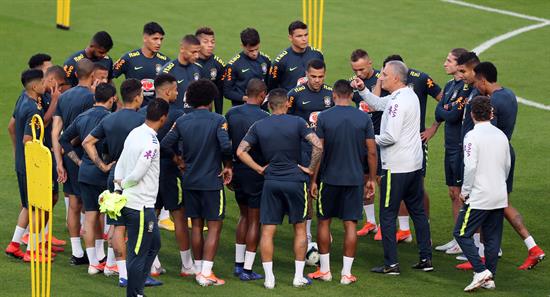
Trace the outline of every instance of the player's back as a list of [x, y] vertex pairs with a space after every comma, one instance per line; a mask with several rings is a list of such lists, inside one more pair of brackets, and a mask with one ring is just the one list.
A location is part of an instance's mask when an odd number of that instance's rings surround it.
[[15, 158], [16, 171], [21, 173], [25, 172], [25, 168], [24, 147], [23, 138], [27, 130], [27, 135], [30, 128], [29, 124], [31, 123], [29, 121], [35, 113], [43, 117], [43, 112], [40, 103], [33, 100], [25, 94], [27, 92], [23, 92], [19, 98], [16, 104], [14, 111], [13, 116], [15, 120], [16, 148], [16, 153]]
[[494, 117], [491, 122], [503, 132], [507, 136], [508, 140], [511, 140], [514, 129], [517, 116], [518, 108], [517, 100], [515, 94], [509, 89], [505, 88], [501, 88], [501, 89], [494, 91], [491, 97], [491, 103], [494, 109]]
[[[89, 135], [92, 130], [100, 123], [103, 118], [110, 114], [110, 113], [105, 107], [101, 106], [95, 106], [82, 113], [75, 119], [74, 123], [76, 126], [77, 131], [80, 139], [85, 139], [87, 135]], [[96, 148], [99, 152], [103, 144], [103, 139], [96, 144]], [[87, 154], [84, 155], [87, 157]]]
[[74, 120], [78, 115], [92, 107], [94, 103], [94, 94], [86, 87], [80, 86], [76, 86], [66, 91], [60, 95], [55, 114], [56, 116], [60, 116], [63, 120], [63, 129], [66, 129]]

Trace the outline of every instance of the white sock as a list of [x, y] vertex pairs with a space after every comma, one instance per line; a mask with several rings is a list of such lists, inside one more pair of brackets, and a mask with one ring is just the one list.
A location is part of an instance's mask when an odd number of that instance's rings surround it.
[[102, 239], [96, 239], [95, 241], [95, 245], [96, 253], [98, 260], [101, 260], [105, 258], [104, 244], [104, 240]]
[[[48, 234], [49, 228], [49, 222], [47, 223], [46, 224], [43, 230], [43, 233], [46, 235]], [[46, 237], [45, 235], [46, 240], [47, 242], [47, 236]]]
[[244, 267], [242, 267], [246, 270], [252, 270], [253, 265], [256, 253], [254, 252], [247, 251], [245, 252], [244, 261]]
[[29, 226], [28, 224], [25, 230], [24, 235], [28, 235], [29, 233]]
[[342, 270], [341, 275], [351, 275], [351, 269], [354, 259], [353, 257], [349, 257], [343, 256], [343, 266]]
[[194, 267], [196, 272], [201, 272], [202, 270], [202, 262], [204, 261], [200, 260], [196, 260], [195, 258], [194, 263]]
[[66, 215], [66, 219], [67, 221], [69, 206], [69, 197], [66, 197], [65, 195], [64, 199], [65, 205]]
[[308, 219], [310, 220], [306, 220], [306, 232], [307, 240], [308, 244], [312, 242], [311, 226], [312, 220]]
[[273, 262], [263, 262], [262, 264], [264, 271], [265, 277], [265, 281], [268, 282], [273, 282], [275, 281], [275, 277], [273, 271]]
[[294, 278], [303, 278], [303, 272], [305, 264], [305, 261], [301, 261], [295, 260], [295, 274]]
[[25, 228], [20, 227], [16, 225], [14, 233], [11, 241], [17, 243], [21, 243], [21, 239], [25, 232]]
[[118, 268], [119, 278], [119, 279], [123, 278], [127, 280], [128, 279], [127, 274], [126, 264], [126, 260], [117, 260], [116, 263]]
[[152, 265], [152, 269], [153, 267], [159, 269], [157, 268], [161, 268], [161, 264], [159, 259], [158, 256], [159, 255], [157, 255], [154, 260], [153, 264]]
[[159, 215], [159, 221], [161, 220], [168, 219], [170, 218], [169, 213], [165, 208], [162, 208]]
[[99, 261], [96, 254], [96, 250], [95, 247], [90, 247], [92, 248], [86, 248], [86, 253], [88, 257], [89, 261], [89, 264], [92, 265], [96, 266], [99, 265]]
[[328, 253], [326, 254], [320, 254], [320, 272], [325, 273], [330, 271], [330, 254]]
[[398, 216], [399, 224], [399, 229], [402, 230], [410, 230], [409, 221], [409, 216]]
[[204, 276], [210, 276], [212, 272], [212, 268], [214, 263], [213, 261], [208, 261], [204, 260], [202, 261], [202, 265], [201, 274]]
[[530, 236], [524, 240], [524, 242], [528, 250], [529, 250], [534, 247], [538, 245], [535, 242], [534, 238], [531, 236]]
[[479, 247], [480, 243], [480, 233], [474, 233], [473, 235], [474, 245], [477, 247]]
[[106, 265], [111, 267], [116, 264], [116, 261], [113, 248], [109, 247], [108, 248], [108, 249]]
[[[31, 247], [33, 251], [37, 251], [38, 245], [38, 239], [36, 234], [34, 235], [29, 234], [29, 237], [26, 251], [29, 252], [31, 249]], [[30, 243], [32, 242], [33, 244]]]
[[85, 224], [85, 214], [81, 213], [80, 216], [80, 224], [82, 229], [84, 228]]
[[110, 225], [107, 224], [107, 217], [105, 214], [104, 219], [104, 223], [103, 234], [108, 234], [110, 226]]
[[244, 256], [245, 258], [246, 245], [244, 244], [235, 244], [235, 263], [244, 263], [245, 259]]
[[363, 205], [367, 219], [367, 222], [369, 222], [375, 225], [376, 225], [376, 221], [374, 204], [370, 204], [370, 205]]
[[193, 265], [193, 263], [191, 255], [191, 251], [189, 248], [188, 250], [182, 251], [180, 251], [180, 256], [182, 264], [183, 267], [187, 268], [191, 268]]
[[70, 238], [72, 253], [72, 255], [79, 258], [84, 256], [84, 252], [81, 245], [81, 241], [80, 237], [72, 237]]
[[484, 254], [484, 244], [482, 243], [481, 242], [478, 248], [479, 256], [481, 257], [485, 257]]

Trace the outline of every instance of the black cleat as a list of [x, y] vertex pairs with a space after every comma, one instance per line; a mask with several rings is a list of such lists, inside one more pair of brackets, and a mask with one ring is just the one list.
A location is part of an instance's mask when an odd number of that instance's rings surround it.
[[71, 256], [70, 263], [72, 265], [88, 265], [89, 263], [89, 262], [88, 258], [86, 254], [83, 254], [85, 255], [81, 257], [77, 257], [73, 255]]
[[400, 271], [399, 264], [392, 264], [394, 265], [387, 266], [383, 265], [385, 266], [376, 267], [371, 269], [371, 272], [378, 273], [380, 273], [390, 275], [400, 275]]
[[429, 272], [434, 271], [434, 267], [433, 267], [431, 259], [421, 259], [418, 263], [412, 266], [413, 269], [420, 270], [425, 272]]

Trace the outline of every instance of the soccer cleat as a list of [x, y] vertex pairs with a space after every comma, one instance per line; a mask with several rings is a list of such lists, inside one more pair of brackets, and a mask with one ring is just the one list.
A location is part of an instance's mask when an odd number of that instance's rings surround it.
[[[63, 247], [54, 245], [52, 244], [51, 248], [52, 252], [59, 253], [59, 252], [63, 252], [66, 250]], [[47, 242], [46, 245], [47, 247]]]
[[499, 249], [498, 256], [500, 259], [502, 257], [503, 253], [502, 249]]
[[376, 225], [371, 223], [372, 222], [366, 222], [362, 228], [358, 231], [357, 232], [357, 236], [364, 236], [370, 233], [371, 232], [375, 233], [379, 230], [378, 229]]
[[344, 285], [348, 285], [357, 281], [357, 280], [356, 276], [349, 274], [351, 275], [342, 275], [340, 282], [340, 284]]
[[275, 285], [275, 280], [271, 281], [266, 281], [268, 280], [264, 281], [264, 288], [269, 289], [274, 289]]
[[23, 259], [25, 255], [25, 251], [24, 253], [20, 248], [20, 244], [15, 242], [10, 242], [10, 243], [5, 250], [5, 254], [11, 257], [18, 259]]
[[[38, 255], [38, 259], [36, 260], [32, 260], [33, 261], [37, 261], [45, 264], [48, 259], [48, 257], [43, 255], [44, 254], [40, 254], [36, 255], [36, 254], [34, 255], [35, 259]], [[23, 261], [26, 262], [31, 262], [31, 257], [30, 251], [28, 251], [24, 254]], [[51, 260], [53, 263], [54, 259], [54, 258], [52, 258]]]
[[446, 250], [445, 251], [446, 254], [450, 255], [461, 254], [462, 252], [462, 250], [458, 244], [457, 244], [452, 247]]
[[[65, 240], [61, 240], [52, 235], [52, 237], [51, 241], [52, 245], [58, 246], [62, 246], [66, 245], [66, 241]], [[48, 234], [47, 233], [45, 238], [48, 238]]]
[[169, 218], [165, 218], [167, 219], [160, 220], [158, 223], [158, 227], [162, 229], [164, 229], [170, 231], [175, 231], [175, 227], [174, 222]]
[[91, 263], [88, 267], [88, 274], [93, 275], [99, 274], [103, 272], [105, 268], [105, 264], [103, 263], [101, 263], [97, 265], [91, 265]]
[[238, 276], [237, 277], [242, 273], [244, 269], [243, 267], [244, 263], [238, 263], [238, 264], [236, 263], [234, 267], [234, 273], [233, 271], [234, 276]]
[[396, 233], [396, 241], [399, 242], [403, 241], [407, 243], [413, 242], [412, 241], [412, 236], [410, 230], [403, 230], [399, 229]]
[[239, 275], [239, 279], [242, 281], [249, 281], [262, 279], [264, 278], [263, 275], [256, 273], [252, 271], [246, 272], [248, 271], [243, 270], [243, 272]]
[[163, 282], [155, 279], [153, 277], [149, 276], [148, 275], [145, 281], [144, 286], [147, 287], [159, 286], [163, 285]]
[[204, 287], [210, 286], [212, 285], [217, 286], [224, 285], [225, 283], [224, 279], [217, 278], [213, 272], [208, 276], [205, 276], [201, 273], [197, 274], [195, 278], [198, 284]]
[[29, 235], [29, 233], [27, 233], [23, 235], [21, 239], [21, 242], [26, 245], [28, 245]]
[[439, 251], [443, 251], [444, 252], [449, 249], [457, 245], [457, 243], [455, 239], [454, 239], [450, 241], [443, 245], [442, 245], [435, 247], [435, 250]]
[[112, 266], [105, 265], [105, 267], [103, 271], [104, 275], [109, 277], [110, 276], [118, 275], [118, 267], [116, 264]]
[[527, 258], [522, 265], [518, 267], [518, 270], [526, 270], [534, 268], [538, 263], [544, 259], [545, 255], [544, 251], [537, 245], [530, 249]]
[[375, 267], [371, 269], [371, 272], [378, 273], [380, 273], [388, 275], [400, 275], [400, 271], [399, 264], [392, 264], [394, 265], [386, 266], [386, 265], [378, 267]]
[[306, 276], [311, 279], [315, 279], [325, 281], [330, 281], [332, 280], [332, 276], [330, 271], [324, 272], [324, 273], [320, 271], [320, 268], [318, 268], [316, 272], [310, 273]]
[[195, 276], [197, 273], [193, 266], [189, 268], [182, 266], [180, 272], [180, 276], [182, 277]]
[[465, 292], [470, 292], [480, 287], [486, 282], [491, 279], [493, 275], [488, 269], [485, 270], [479, 273], [474, 273], [474, 276], [472, 282], [466, 287], [464, 289]]
[[161, 275], [166, 273], [166, 268], [165, 270], [162, 266], [156, 267], [153, 264], [151, 267], [150, 275], [153, 277], [157, 277]]
[[382, 237], [380, 225], [378, 225], [377, 231], [374, 237], [374, 240], [377, 241], [381, 241], [382, 239]]
[[128, 282], [126, 278], [119, 278], [118, 285], [120, 287], [127, 287]]
[[[455, 269], [464, 270], [473, 270], [473, 268], [472, 264], [468, 261], [463, 263], [462, 263], [455, 266], [457, 268]], [[482, 263], [485, 263], [485, 257], [482, 257], [481, 259]]]
[[88, 258], [86, 254], [85, 254], [81, 257], [77, 257], [73, 255], [71, 256], [70, 263], [72, 265], [85, 265], [89, 264], [89, 262]]
[[489, 290], [494, 290], [496, 287], [495, 282], [491, 279], [486, 281], [481, 285], [481, 288]]
[[412, 268], [417, 270], [421, 270], [425, 272], [430, 272], [434, 270], [431, 259], [421, 259], [418, 263], [412, 266]]
[[107, 233], [103, 233], [102, 237], [103, 239], [103, 240], [107, 241], [108, 239], [108, 234]]
[[461, 255], [456, 256], [456, 260], [461, 261], [468, 261], [468, 260], [464, 254], [459, 254]]
[[304, 277], [300, 277], [296, 278], [296, 276], [293, 281], [293, 286], [297, 288], [308, 286], [312, 284], [312, 280], [309, 278]]

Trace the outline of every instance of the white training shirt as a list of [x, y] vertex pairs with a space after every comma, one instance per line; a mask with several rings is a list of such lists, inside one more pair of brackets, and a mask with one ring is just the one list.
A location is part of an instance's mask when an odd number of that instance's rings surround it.
[[380, 135], [375, 136], [376, 143], [380, 146], [381, 152], [382, 169], [386, 169], [391, 171], [391, 173], [402, 173], [413, 172], [422, 168], [422, 146], [419, 129], [420, 123], [420, 107], [419, 100], [413, 89], [408, 87], [403, 87], [384, 97], [379, 97], [373, 94], [366, 88], [358, 93], [371, 109], [383, 112], [381, 122]]
[[120, 157], [116, 164], [114, 179], [121, 180], [122, 188], [115, 182], [115, 190], [123, 190], [123, 195], [127, 197], [127, 202], [125, 207], [140, 211], [144, 208], [153, 208], [155, 204], [159, 186], [160, 160], [160, 149], [155, 130], [144, 124], [131, 130], [124, 143], [124, 147]]
[[470, 196], [466, 202], [473, 209], [478, 209], [487, 210], [504, 208], [508, 206], [507, 199], [508, 194], [507, 189], [506, 180], [508, 176], [511, 164], [511, 160], [509, 143], [507, 137], [501, 130], [494, 126], [489, 122], [482, 122], [475, 125], [473, 130], [467, 133], [464, 139], [464, 176], [461, 194], [465, 197]]

